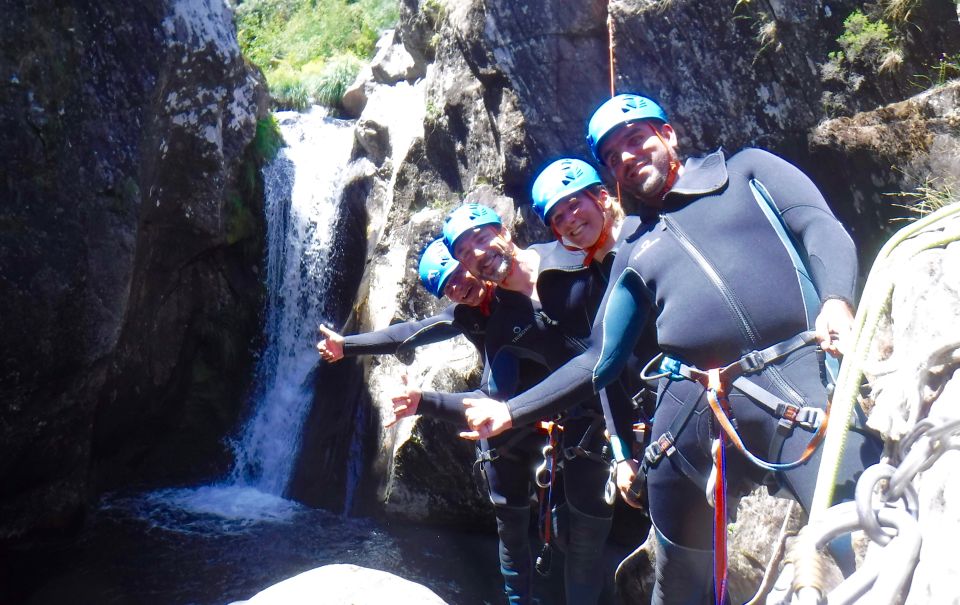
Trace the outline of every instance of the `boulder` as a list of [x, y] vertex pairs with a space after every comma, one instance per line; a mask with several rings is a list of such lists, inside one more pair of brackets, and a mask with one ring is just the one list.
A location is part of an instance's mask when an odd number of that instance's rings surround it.
[[392, 85], [402, 81], [412, 82], [424, 76], [426, 67], [424, 61], [417, 61], [405, 48], [396, 30], [390, 30], [382, 36], [377, 45], [378, 51], [370, 64], [371, 71], [375, 81], [381, 84]]
[[320, 603], [327, 605], [380, 605], [384, 603], [419, 605], [446, 605], [443, 600], [426, 587], [383, 571], [345, 564], [334, 564], [310, 570], [266, 588], [248, 600], [234, 602], [229, 605], [313, 605]]
[[228, 7], [212, 0], [127, 2], [110, 1], [66, 7], [51, 1], [11, 4], [1, 27], [4, 42], [18, 51], [0, 59], [3, 75], [0, 115], [6, 134], [0, 144], [5, 176], [0, 181], [0, 292], [0, 479], [5, 487], [0, 509], [0, 538], [19, 536], [36, 528], [67, 528], [81, 516], [91, 494], [122, 485], [185, 482], [222, 473], [230, 457], [222, 438], [235, 424], [252, 367], [263, 293], [259, 274], [264, 232], [258, 155], [251, 143], [268, 106], [263, 79], [242, 58]]
[[[896, 269], [894, 287], [888, 313], [883, 318], [868, 368], [873, 408], [867, 424], [883, 434], [889, 451], [894, 452], [909, 439], [911, 445], [903, 453], [919, 447], [929, 428], [935, 431], [960, 420], [957, 403], [960, 393], [960, 293], [957, 288], [960, 278], [960, 243], [954, 242], [927, 250], [905, 260]], [[916, 566], [904, 602], [910, 604], [956, 602], [960, 565], [955, 554], [960, 535], [960, 491], [955, 478], [960, 471], [960, 452], [956, 452], [958, 428], [954, 427], [939, 437], [939, 447], [930, 448], [928, 465], [910, 481], [918, 496], [918, 521], [922, 539], [919, 560], [902, 559], [901, 565]], [[882, 556], [883, 547], [871, 542], [866, 557]], [[938, 231], [914, 239], [932, 241], [942, 238], [942, 233]], [[953, 217], [951, 230], [956, 233], [960, 224], [960, 219]]]

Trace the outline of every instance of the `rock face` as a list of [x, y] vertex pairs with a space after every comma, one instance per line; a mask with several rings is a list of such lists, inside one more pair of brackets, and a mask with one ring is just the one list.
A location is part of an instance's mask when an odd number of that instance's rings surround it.
[[[922, 449], [926, 437], [944, 428], [949, 429], [939, 437], [939, 446], [931, 449], [928, 459], [934, 464], [918, 474], [912, 483], [918, 494], [918, 521], [923, 539], [919, 556], [905, 602], [909, 604], [956, 602], [960, 567], [955, 552], [960, 533], [960, 496], [956, 480], [960, 465], [957, 440], [959, 416], [957, 405], [960, 388], [960, 244], [955, 243], [935, 247], [904, 260], [896, 269], [896, 279], [888, 313], [882, 320], [883, 328], [875, 341], [876, 345], [869, 368], [874, 406], [868, 424], [883, 434], [891, 452], [909, 439], [914, 444], [903, 453]], [[944, 221], [943, 231], [960, 235], [960, 218]], [[872, 542], [866, 556], [882, 556], [883, 548]], [[925, 237], [927, 242], [942, 238], [941, 231]], [[921, 421], [929, 423], [932, 432], [922, 431]]]
[[[514, 199], [518, 240], [525, 244], [550, 237], [526, 205], [530, 180], [541, 165], [560, 154], [589, 155], [583, 140], [584, 123], [592, 108], [608, 96], [608, 17], [612, 20], [617, 91], [640, 91], [660, 99], [674, 117], [684, 151], [694, 154], [723, 145], [733, 151], [748, 145], [764, 146], [789, 158], [813, 175], [856, 236], [863, 231], [867, 262], [871, 257], [872, 233], [878, 229], [874, 206], [850, 204], [851, 183], [838, 178], [818, 180], [817, 175], [859, 171], [889, 172], [890, 160], [878, 150], [847, 156], [841, 148], [821, 169], [817, 162], [836, 144], [807, 146], [811, 131], [832, 111], [824, 98], [840, 89], [822, 73], [830, 52], [837, 49], [844, 19], [859, 4], [782, 1], [761, 6], [754, 3], [704, 5], [685, 1], [663, 2], [617, 1], [588, 4], [551, 0], [520, 4], [497, 1], [452, 3], [403, 0], [400, 27], [379, 47], [380, 65], [392, 56], [426, 61], [425, 75], [411, 86], [422, 93], [422, 120], [405, 110], [403, 121], [390, 122], [389, 113], [367, 102], [358, 122], [358, 155], [370, 161], [370, 256], [359, 298], [356, 329], [374, 329], [437, 309], [418, 302], [414, 260], [436, 229], [438, 217], [454, 203], [484, 186]], [[960, 28], [955, 20], [944, 19], [926, 41], [907, 36], [902, 45], [904, 65], [914, 65], [933, 46], [951, 50], [958, 40], [949, 34]], [[370, 71], [353, 86], [369, 99], [408, 87], [410, 73], [397, 69], [390, 78]], [[844, 91], [866, 107], [896, 96], [895, 89], [877, 84]], [[946, 131], [955, 107], [948, 88], [931, 94], [930, 105]], [[860, 179], [856, 196], [879, 196], [883, 186]], [[939, 9], [920, 2], [912, 16], [933, 21]], [[407, 146], [394, 146], [392, 130], [412, 128]], [[375, 365], [367, 376], [373, 383], [381, 370]]]
[[319, 602], [318, 597], [322, 594], [322, 603], [329, 605], [377, 605], [387, 602], [401, 604], [446, 605], [443, 600], [426, 587], [382, 571], [351, 565], [340, 564], [325, 566], [308, 571], [269, 587], [248, 600], [235, 602], [230, 605], [311, 605]]
[[228, 9], [214, 0], [136, 3], [105, 2], [64, 7], [54, 2], [6, 3], [2, 28], [5, 49], [0, 57], [0, 121], [3, 125], [0, 225], [0, 415], [0, 480], [3, 484], [1, 538], [42, 527], [62, 527], [74, 519], [95, 490], [128, 484], [184, 481], [217, 471], [223, 461], [222, 435], [234, 424], [249, 370], [262, 295], [258, 269], [262, 247], [262, 214], [255, 153], [250, 144], [266, 107], [262, 82], [241, 58]]
[[[947, 19], [940, 2], [916, 2], [911, 20], [926, 23], [923, 36], [901, 23], [900, 63], [880, 74], [877, 65], [849, 62], [842, 73], [827, 68], [849, 15], [861, 2], [696, 3], [691, 1], [614, 0], [587, 4], [558, 0], [519, 3], [497, 0], [457, 2], [402, 0], [400, 25], [392, 40], [404, 50], [384, 52], [426, 61], [423, 79], [377, 82], [371, 71], [353, 86], [369, 100], [359, 105], [358, 162], [368, 162], [369, 253], [352, 326], [358, 331], [382, 328], [394, 321], [425, 316], [441, 308], [418, 287], [414, 267], [421, 248], [437, 233], [443, 212], [470, 195], [503, 195], [513, 199], [514, 227], [521, 243], [545, 240], [550, 236], [528, 209], [528, 187], [537, 169], [560, 154], [590, 155], [583, 141], [584, 122], [596, 105], [609, 96], [607, 19], [612, 20], [617, 92], [638, 91], [660, 100], [674, 119], [684, 152], [697, 155], [722, 145], [732, 152], [746, 146], [762, 146], [788, 158], [812, 176], [860, 244], [863, 265], [868, 267], [883, 230], [880, 219], [891, 182], [909, 189], [917, 181], [891, 179], [891, 166], [955, 174], [955, 82], [913, 98], [918, 89], [902, 85], [908, 76], [937, 61], [932, 52], [960, 52], [960, 28], [950, 9]], [[463, 496], [470, 454], [448, 428], [420, 419], [378, 433], [378, 453], [369, 463], [377, 509], [412, 518], [472, 521], [483, 508], [482, 498], [468, 505]], [[423, 350], [407, 370], [390, 357], [366, 362], [366, 377], [374, 406], [383, 400], [405, 370], [427, 387], [460, 388], [472, 363], [469, 348], [437, 347]], [[733, 589], [747, 599], [758, 582], [784, 513], [783, 501], [757, 496], [742, 518], [765, 518], [733, 548], [742, 570]], [[421, 96], [422, 114], [406, 108], [377, 115], [375, 97], [387, 98], [410, 85]], [[883, 133], [910, 130], [920, 128], [921, 148], [893, 143]], [[851, 125], [873, 123], [876, 136], [861, 142]], [[445, 377], [434, 371], [439, 359], [453, 369]], [[409, 129], [404, 145], [395, 144], [397, 129]], [[939, 150], [927, 160], [920, 151]]]
[[852, 116], [824, 121], [811, 134], [810, 141], [813, 155], [817, 162], [836, 167], [824, 176], [830, 189], [845, 191], [845, 198], [852, 201], [854, 211], [860, 218], [857, 222], [861, 230], [860, 240], [867, 258], [872, 258], [881, 245], [894, 231], [897, 225], [890, 220], [911, 214], [902, 207], [918, 201], [913, 195], [895, 195], [899, 192], [911, 192], [921, 188], [928, 192], [957, 190], [960, 185], [960, 81], [954, 81], [906, 100]]

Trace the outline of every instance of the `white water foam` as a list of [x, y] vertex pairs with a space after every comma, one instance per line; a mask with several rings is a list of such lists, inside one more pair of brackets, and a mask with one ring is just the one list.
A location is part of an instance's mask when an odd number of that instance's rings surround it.
[[313, 398], [313, 386], [309, 376], [319, 360], [315, 349], [318, 326], [326, 321], [324, 308], [329, 294], [329, 266], [335, 250], [344, 168], [348, 162], [354, 136], [351, 122], [329, 118], [318, 108], [308, 114], [281, 111], [277, 116], [287, 146], [265, 170], [266, 207], [268, 228], [266, 346], [258, 366], [254, 402], [255, 410], [235, 443], [236, 464], [230, 478], [233, 485], [254, 487], [266, 493], [282, 496], [290, 479], [301, 442], [301, 429]]

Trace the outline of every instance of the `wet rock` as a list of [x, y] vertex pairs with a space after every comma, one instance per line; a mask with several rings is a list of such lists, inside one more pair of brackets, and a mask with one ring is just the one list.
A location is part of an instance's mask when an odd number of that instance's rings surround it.
[[192, 480], [220, 472], [228, 458], [221, 436], [234, 425], [251, 368], [262, 293], [257, 267], [261, 260], [263, 223], [255, 153], [249, 145], [267, 105], [263, 81], [241, 58], [229, 11], [222, 2], [180, 0], [172, 2], [104, 2], [66, 8], [52, 1], [9, 5], [1, 28], [6, 45], [20, 50], [1, 59], [0, 119], [6, 133], [0, 146], [5, 172], [0, 184], [5, 203], [0, 211], [0, 347], [4, 352], [0, 366], [0, 478], [4, 486], [0, 539], [36, 529], [71, 526], [98, 488]]
[[320, 598], [325, 605], [378, 605], [385, 603], [428, 605], [446, 605], [443, 600], [426, 587], [386, 572], [352, 565], [340, 564], [321, 567], [300, 574], [267, 588], [248, 600], [235, 602], [229, 605], [314, 605]]
[[392, 30], [378, 40], [378, 51], [370, 65], [372, 74], [376, 82], [388, 85], [392, 85], [402, 81], [412, 82], [417, 79], [422, 78], [425, 74], [425, 63], [421, 61], [416, 61], [403, 45], [396, 30]]

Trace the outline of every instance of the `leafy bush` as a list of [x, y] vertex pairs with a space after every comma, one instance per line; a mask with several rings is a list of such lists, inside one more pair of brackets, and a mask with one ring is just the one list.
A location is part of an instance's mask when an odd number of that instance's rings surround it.
[[280, 108], [303, 109], [313, 102], [334, 106], [340, 101], [344, 90], [356, 77], [361, 61], [371, 56], [381, 31], [395, 25], [399, 14], [397, 0], [246, 0], [237, 7], [235, 15], [239, 42], [244, 55], [265, 73], [275, 105]]
[[889, 25], [882, 20], [874, 20], [859, 10], [855, 10], [844, 20], [844, 31], [837, 40], [842, 50], [844, 58], [849, 61], [861, 60], [866, 61], [877, 60], [892, 48], [893, 42]]

